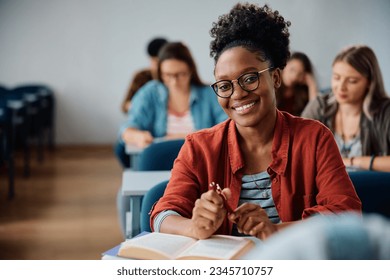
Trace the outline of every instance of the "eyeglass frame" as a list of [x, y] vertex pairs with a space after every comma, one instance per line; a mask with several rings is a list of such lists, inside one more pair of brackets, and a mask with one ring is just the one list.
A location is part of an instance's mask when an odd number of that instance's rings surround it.
[[183, 79], [188, 77], [192, 74], [191, 73], [187, 71], [188, 72], [181, 71], [183, 72], [171, 73], [161, 73], [161, 77], [167, 79], [172, 80]]
[[[210, 86], [218, 97], [223, 98], [230, 98], [234, 93], [234, 85], [233, 83], [235, 80], [240, 87], [240, 88], [245, 91], [250, 92], [257, 90], [260, 84], [260, 74], [261, 74], [269, 70], [271, 70], [275, 67], [268, 67], [268, 68], [258, 71], [248, 72], [241, 74], [237, 79], [231, 80], [221, 80], [217, 81], [211, 85]], [[249, 90], [247, 90], [241, 85], [239, 80], [244, 76], [249, 74], [257, 74], [257, 79], [258, 83], [255, 89]], [[216, 92], [219, 91], [215, 89], [215, 86], [221, 82], [229, 82], [231, 85], [232, 91], [230, 95], [228, 96], [221, 96]]]

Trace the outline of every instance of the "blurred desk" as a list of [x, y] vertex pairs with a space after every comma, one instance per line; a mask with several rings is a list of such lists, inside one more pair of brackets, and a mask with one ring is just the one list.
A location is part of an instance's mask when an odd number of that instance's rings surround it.
[[127, 213], [125, 229], [126, 229], [126, 237], [130, 238], [140, 233], [140, 220], [141, 204], [143, 196], [145, 195], [147, 191], [157, 184], [161, 182], [169, 179], [171, 175], [171, 171], [136, 171], [127, 169], [123, 172], [122, 181], [122, 195], [129, 198], [130, 202], [130, 212]]
[[[138, 166], [138, 162], [139, 156], [142, 152], [147, 146], [143, 148], [139, 147], [134, 144], [126, 144], [125, 149], [126, 155], [127, 153], [130, 157], [130, 163], [131, 169], [135, 170], [139, 170]], [[165, 137], [161, 137], [157, 138], [154, 138], [154, 139], [152, 143], [157, 143], [161, 142], [166, 141]]]
[[125, 152], [130, 156], [130, 167], [134, 170], [138, 170], [138, 161], [139, 155], [143, 150], [144, 149], [132, 144], [126, 144]]

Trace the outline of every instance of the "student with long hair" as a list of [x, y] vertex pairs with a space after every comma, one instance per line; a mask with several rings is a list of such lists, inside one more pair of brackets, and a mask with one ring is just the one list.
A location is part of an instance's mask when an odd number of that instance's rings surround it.
[[333, 133], [346, 166], [352, 169], [358, 169], [382, 171], [390, 172], [390, 100], [386, 93], [381, 72], [377, 58], [373, 50], [367, 46], [361, 45], [354, 45], [343, 50], [334, 58], [332, 69], [332, 92], [319, 97], [307, 105], [302, 115], [303, 117], [315, 119], [320, 121], [330, 128]]

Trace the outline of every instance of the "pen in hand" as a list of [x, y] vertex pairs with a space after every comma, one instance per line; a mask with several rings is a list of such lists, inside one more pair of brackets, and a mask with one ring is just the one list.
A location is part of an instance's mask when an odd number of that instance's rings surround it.
[[232, 208], [231, 208], [227, 202], [228, 199], [227, 198], [223, 192], [222, 193], [222, 188], [217, 184], [213, 182], [209, 184], [209, 187], [215, 191], [221, 196], [223, 200], [223, 204], [228, 213], [229, 214], [234, 212]]

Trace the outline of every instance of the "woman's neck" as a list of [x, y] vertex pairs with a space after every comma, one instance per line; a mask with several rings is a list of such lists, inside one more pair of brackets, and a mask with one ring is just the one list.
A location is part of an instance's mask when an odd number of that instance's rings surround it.
[[243, 156], [245, 162], [245, 166], [243, 170], [244, 174], [255, 174], [263, 171], [267, 169], [272, 160], [272, 156], [271, 154], [274, 132], [276, 120], [276, 110], [272, 110], [274, 111], [270, 111], [268, 115], [263, 117], [263, 120], [258, 125], [253, 127], [249, 127], [237, 126], [238, 131], [239, 143]]
[[258, 129], [246, 129], [244, 134], [245, 135], [241, 134], [242, 138], [242, 143], [248, 150], [252, 151], [259, 150], [271, 143], [273, 139], [273, 129], [274, 131], [273, 127], [272, 130], [267, 127], [267, 128], [263, 127], [260, 133]]
[[362, 104], [339, 104], [338, 109], [338, 113], [339, 113], [346, 117], [360, 117], [362, 110]]
[[186, 90], [170, 90], [169, 93], [168, 108], [173, 111], [179, 113], [183, 113], [187, 111], [188, 111], [189, 107], [190, 89]]
[[347, 142], [355, 138], [359, 134], [360, 130], [360, 119], [362, 111], [361, 105], [345, 104], [340, 104], [335, 118], [335, 129], [337, 133], [341, 136], [344, 142]]

